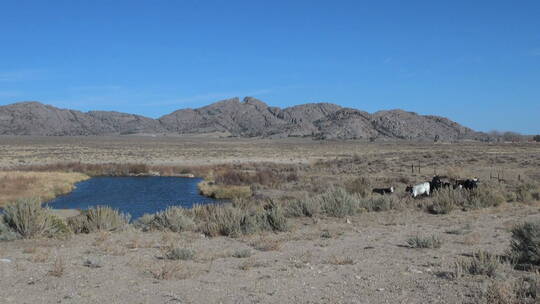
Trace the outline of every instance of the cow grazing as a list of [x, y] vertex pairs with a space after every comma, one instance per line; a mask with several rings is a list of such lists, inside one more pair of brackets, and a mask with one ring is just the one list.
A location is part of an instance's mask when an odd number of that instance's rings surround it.
[[372, 190], [372, 193], [377, 193], [382, 195], [389, 194], [393, 193], [394, 191], [393, 185], [392, 187], [388, 188], [376, 188]]
[[447, 177], [436, 176], [435, 175], [430, 183], [430, 188], [431, 192], [444, 188], [449, 188], [451, 185], [451, 183], [442, 180], [442, 179]]
[[414, 198], [415, 198], [420, 195], [426, 194], [428, 197], [430, 194], [430, 183], [428, 182], [423, 182], [425, 183], [418, 184], [414, 186], [408, 186], [406, 189], [407, 192], [411, 193]]
[[474, 179], [456, 180], [454, 185], [454, 189], [465, 189], [470, 190], [474, 189], [478, 187], [479, 179], [477, 178], [472, 178]]

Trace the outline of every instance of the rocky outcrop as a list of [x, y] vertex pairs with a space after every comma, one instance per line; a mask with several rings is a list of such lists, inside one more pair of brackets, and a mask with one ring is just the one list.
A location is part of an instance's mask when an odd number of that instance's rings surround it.
[[58, 108], [36, 102], [22, 102], [0, 107], [0, 135], [38, 135], [53, 136], [135, 134], [194, 134], [219, 133], [230, 136], [249, 137], [310, 137], [328, 139], [378, 139], [432, 140], [436, 138], [443, 140], [482, 139], [486, 137], [483, 133], [476, 132], [444, 117], [420, 115], [402, 110], [381, 111], [373, 114], [350, 108], [345, 108], [329, 103], [311, 103], [285, 108], [272, 107], [257, 99], [248, 96], [241, 101], [238, 97], [224, 100], [196, 109], [181, 109], [156, 119], [138, 115], [106, 111], [96, 111], [84, 112]]

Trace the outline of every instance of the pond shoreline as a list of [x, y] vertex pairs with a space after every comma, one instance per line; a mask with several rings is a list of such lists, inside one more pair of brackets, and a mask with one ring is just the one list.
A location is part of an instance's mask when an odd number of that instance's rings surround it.
[[43, 206], [55, 209], [70, 209], [83, 210], [98, 206], [107, 206], [118, 210], [123, 213], [129, 214], [135, 219], [147, 213], [151, 214], [162, 211], [169, 207], [176, 206], [188, 208], [194, 205], [219, 203], [219, 200], [201, 195], [197, 184], [204, 180], [200, 178], [190, 178], [174, 176], [105, 176], [93, 177], [77, 184], [73, 191], [46, 202]]

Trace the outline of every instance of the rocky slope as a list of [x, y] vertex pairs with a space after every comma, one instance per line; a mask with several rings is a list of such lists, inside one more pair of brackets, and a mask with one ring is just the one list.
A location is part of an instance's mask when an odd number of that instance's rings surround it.
[[485, 135], [460, 125], [444, 117], [419, 115], [415, 113], [400, 110], [382, 111], [372, 114], [358, 110], [327, 103], [313, 103], [284, 108], [271, 107], [256, 98], [247, 97], [242, 101], [238, 98], [224, 100], [196, 109], [182, 109], [156, 119], [130, 114], [116, 112], [98, 111], [83, 112], [58, 108], [36, 102], [22, 102], [0, 107], [0, 135], [35, 135], [58, 136], [130, 134], [193, 134], [220, 133], [224, 135], [247, 137], [276, 137], [305, 136], [323, 139], [366, 139], [370, 138], [395, 139], [434, 140], [437, 136], [442, 140], [485, 139]]

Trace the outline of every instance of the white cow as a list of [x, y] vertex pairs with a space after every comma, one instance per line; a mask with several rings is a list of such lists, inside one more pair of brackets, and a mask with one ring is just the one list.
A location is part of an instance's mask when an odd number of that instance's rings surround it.
[[423, 182], [425, 183], [418, 184], [414, 186], [408, 186], [406, 190], [411, 193], [414, 198], [415, 198], [420, 195], [425, 194], [429, 196], [430, 194], [430, 183], [428, 182]]

